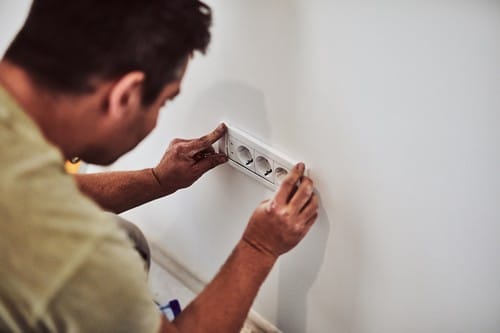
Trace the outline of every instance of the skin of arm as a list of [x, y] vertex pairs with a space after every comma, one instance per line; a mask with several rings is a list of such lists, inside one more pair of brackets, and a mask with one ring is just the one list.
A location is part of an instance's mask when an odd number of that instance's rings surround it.
[[[295, 247], [306, 234], [317, 218], [318, 200], [314, 192], [312, 180], [303, 175], [305, 167], [301, 162], [290, 172], [273, 199], [262, 202], [254, 212], [242, 237], [227, 260], [213, 280], [205, 288], [183, 311], [172, 323], [163, 317], [160, 332], [239, 332], [259, 289], [280, 255]], [[190, 140], [177, 139], [173, 140], [157, 167], [136, 171], [115, 172], [77, 175], [76, 177], [80, 190], [92, 198], [105, 209], [118, 213], [169, 194], [189, 186], [208, 170], [227, 161], [227, 156], [213, 152], [212, 144], [225, 134], [226, 128], [223, 124], [211, 133], [198, 139]]]
[[120, 213], [148, 202], [173, 193], [180, 189], [190, 186], [206, 172], [219, 165], [227, 162], [227, 157], [223, 154], [216, 154], [212, 145], [224, 135], [227, 129], [225, 125], [221, 124], [214, 131], [200, 138], [191, 140], [181, 139], [173, 139], [158, 165], [154, 168], [133, 171], [109, 172], [90, 174], [75, 174], [75, 179], [81, 191], [92, 199], [104, 209], [116, 213]]
[[251, 306], [262, 284], [279, 256], [287, 252], [297, 245], [307, 233], [317, 218], [318, 199], [314, 191], [312, 180], [307, 177], [303, 176], [304, 166], [301, 162], [292, 171], [282, 184], [275, 197], [260, 204], [253, 214], [241, 239], [217, 275], [195, 299], [186, 308], [172, 323], [163, 317], [160, 333], [175, 332], [188, 332], [192, 333], [207, 332], [239, 332], [242, 327]]

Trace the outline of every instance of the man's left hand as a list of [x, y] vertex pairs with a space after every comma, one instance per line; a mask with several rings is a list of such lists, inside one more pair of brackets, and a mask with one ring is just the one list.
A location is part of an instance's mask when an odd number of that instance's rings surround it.
[[224, 124], [220, 124], [215, 130], [208, 134], [197, 139], [174, 139], [170, 144], [166, 152], [157, 166], [152, 169], [154, 175], [166, 194], [172, 193], [180, 189], [188, 187], [191, 185], [205, 173], [215, 167], [228, 161], [227, 155], [220, 153], [216, 153], [212, 146], [217, 141], [225, 135], [227, 128]]

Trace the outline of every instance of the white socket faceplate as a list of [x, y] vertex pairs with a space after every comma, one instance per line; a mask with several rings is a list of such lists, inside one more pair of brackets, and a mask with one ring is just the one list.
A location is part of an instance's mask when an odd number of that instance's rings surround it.
[[290, 158], [256, 138], [238, 128], [231, 126], [226, 123], [228, 130], [226, 135], [219, 141], [218, 150], [226, 154], [229, 158], [229, 164], [250, 177], [260, 182], [272, 190], [276, 190], [285, 176], [298, 162]]

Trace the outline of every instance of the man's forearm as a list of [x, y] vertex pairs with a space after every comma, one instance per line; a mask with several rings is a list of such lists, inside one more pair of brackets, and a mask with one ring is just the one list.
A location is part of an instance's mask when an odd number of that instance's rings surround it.
[[[194, 301], [177, 317], [173, 323], [180, 332], [189, 332], [193, 333], [202, 332], [239, 332], [247, 316], [254, 299], [261, 285], [271, 270], [277, 258], [256, 249], [244, 241], [240, 241], [220, 271]], [[165, 323], [163, 332], [168, 332], [168, 323]]]
[[175, 190], [168, 191], [161, 187], [151, 169], [146, 169], [135, 171], [109, 172], [90, 174], [79, 174], [74, 176], [79, 187], [82, 192], [91, 198], [104, 209], [116, 213], [120, 213], [148, 202], [159, 198], [174, 192]]

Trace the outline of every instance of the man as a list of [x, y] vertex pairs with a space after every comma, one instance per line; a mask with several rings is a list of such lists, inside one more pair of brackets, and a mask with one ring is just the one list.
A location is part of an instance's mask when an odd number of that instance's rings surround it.
[[171, 323], [161, 316], [150, 297], [142, 261], [123, 231], [95, 203], [107, 210], [120, 212], [172, 193], [191, 184], [208, 170], [227, 161], [227, 157], [214, 152], [210, 146], [225, 134], [224, 124], [200, 139], [173, 141], [158, 166], [141, 171], [80, 176], [76, 180], [64, 172], [63, 160], [77, 156], [91, 163], [109, 164], [136, 145], [154, 128], [160, 108], [179, 93], [183, 76], [194, 50], [204, 52], [210, 39], [211, 12], [207, 6], [197, 0], [80, 0], [34, 0], [29, 16], [0, 64], [0, 331], [35, 332], [237, 332], [241, 327], [259, 288], [279, 256], [293, 248], [305, 235], [317, 217], [318, 200], [313, 191], [312, 181], [303, 175], [305, 165], [299, 164], [293, 169], [273, 198], [260, 204], [251, 217], [244, 233], [220, 271], [194, 301]]

